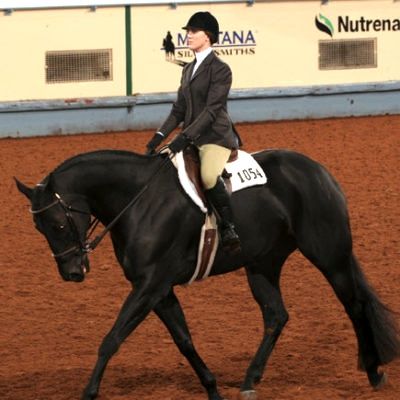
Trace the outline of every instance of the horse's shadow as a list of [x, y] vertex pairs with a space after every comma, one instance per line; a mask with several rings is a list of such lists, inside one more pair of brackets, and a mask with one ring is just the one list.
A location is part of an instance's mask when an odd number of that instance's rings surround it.
[[[105, 375], [99, 400], [109, 400], [121, 396], [134, 397], [141, 395], [150, 395], [157, 388], [176, 393], [178, 391], [188, 398], [192, 394], [200, 395], [204, 393], [190, 367], [185, 365], [174, 368], [143, 368], [139, 371], [133, 369], [128, 366], [113, 366]], [[5, 400], [46, 400], [64, 400], [79, 399], [90, 374], [91, 370], [82, 368], [67, 368], [69, 369], [44, 370], [0, 377], [0, 399]]]
[[196, 394], [204, 394], [204, 389], [198, 385], [197, 378], [189, 366], [185, 365], [176, 367], [170, 366], [155, 368], [143, 368], [139, 371], [134, 371], [126, 366], [112, 367], [113, 371], [110, 369], [104, 379], [104, 394], [117, 395], [121, 395], [130, 393], [132, 396], [140, 394], [150, 394], [154, 392], [155, 388], [161, 389], [167, 391], [186, 393], [185, 397], [190, 398], [190, 395]]

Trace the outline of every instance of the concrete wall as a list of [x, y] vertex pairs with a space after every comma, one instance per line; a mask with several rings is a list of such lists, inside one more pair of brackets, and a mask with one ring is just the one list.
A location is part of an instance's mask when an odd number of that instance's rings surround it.
[[[149, 129], [157, 129], [169, 113], [172, 103], [175, 98], [175, 93], [155, 94], [89, 99], [41, 101], [13, 102], [0, 102], [0, 137], [16, 137], [61, 134], [86, 133]], [[400, 81], [384, 83], [301, 87], [297, 88], [247, 89], [234, 89], [229, 97], [228, 106], [230, 114], [234, 122], [251, 122], [273, 120], [308, 119], [370, 115], [400, 114]]]

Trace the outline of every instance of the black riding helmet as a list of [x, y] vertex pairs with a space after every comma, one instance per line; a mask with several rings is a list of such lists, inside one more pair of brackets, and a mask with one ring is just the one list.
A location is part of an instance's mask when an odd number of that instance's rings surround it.
[[190, 29], [195, 29], [204, 31], [209, 34], [211, 44], [215, 44], [218, 40], [219, 32], [219, 25], [217, 20], [211, 13], [207, 12], [198, 12], [192, 15], [188, 22], [185, 26], [181, 28], [186, 30]]

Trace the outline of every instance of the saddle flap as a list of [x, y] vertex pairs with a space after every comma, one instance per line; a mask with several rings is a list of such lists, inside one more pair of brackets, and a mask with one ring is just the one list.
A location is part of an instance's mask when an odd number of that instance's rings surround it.
[[207, 204], [206, 198], [204, 193], [204, 189], [201, 178], [200, 169], [200, 163], [199, 152], [196, 146], [190, 145], [183, 152], [183, 156], [185, 167], [185, 169], [189, 179], [193, 185], [199, 197], [200, 197], [204, 204]]

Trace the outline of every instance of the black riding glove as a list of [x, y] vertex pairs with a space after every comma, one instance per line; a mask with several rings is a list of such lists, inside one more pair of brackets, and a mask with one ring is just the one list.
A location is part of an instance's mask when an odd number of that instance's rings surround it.
[[146, 147], [147, 147], [146, 155], [150, 155], [155, 153], [155, 149], [159, 146], [162, 141], [163, 141], [164, 137], [163, 135], [159, 133], [155, 133], [153, 137], [148, 143]]
[[184, 150], [191, 142], [190, 138], [184, 134], [179, 134], [168, 146], [171, 151], [176, 154], [177, 153]]

